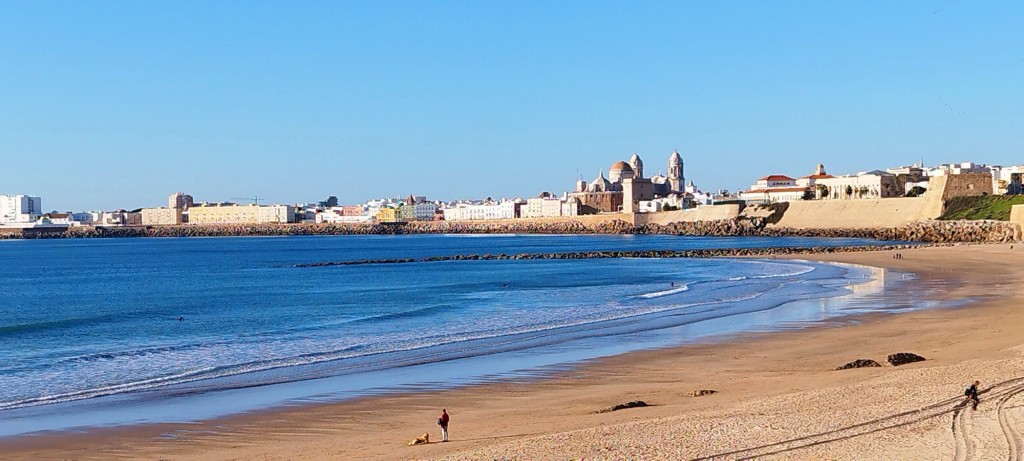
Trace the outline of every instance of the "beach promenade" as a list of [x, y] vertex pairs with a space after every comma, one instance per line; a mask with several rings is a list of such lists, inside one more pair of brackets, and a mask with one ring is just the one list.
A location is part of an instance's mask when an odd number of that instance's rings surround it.
[[[1024, 320], [1020, 287], [1022, 249], [1004, 244], [901, 249], [904, 259], [893, 259], [891, 251], [821, 254], [799, 258], [871, 265], [912, 272], [950, 299], [974, 299], [970, 307], [874, 316], [787, 332], [744, 336], [711, 344], [631, 353], [597, 361], [554, 376], [523, 382], [503, 382], [442, 391], [383, 396], [336, 404], [320, 404], [193, 424], [162, 425], [19, 438], [0, 442], [0, 459], [453, 459], [746, 459], [1015, 459], [1023, 454], [1020, 434], [1024, 426], [1024, 337], [1018, 331]], [[439, 434], [435, 419], [442, 406], [451, 413], [451, 442], [407, 447], [408, 440], [423, 433]], [[982, 404], [976, 412], [962, 406], [964, 388], [974, 379], [981, 380]], [[894, 367], [885, 363], [886, 355], [908, 351], [927, 357], [927, 361]], [[885, 366], [836, 371], [835, 367], [860, 358], [877, 360]], [[599, 413], [606, 406], [642, 399], [650, 406]], [[692, 392], [705, 388], [716, 393], [694, 398]]]

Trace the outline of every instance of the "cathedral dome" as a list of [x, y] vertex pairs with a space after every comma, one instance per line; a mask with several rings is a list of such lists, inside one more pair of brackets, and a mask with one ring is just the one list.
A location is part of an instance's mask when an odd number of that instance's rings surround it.
[[611, 166], [610, 171], [616, 171], [614, 170], [625, 171], [631, 171], [633, 170], [631, 166], [625, 162], [623, 161], [618, 161]]
[[609, 180], [614, 183], [621, 182], [622, 179], [633, 178], [634, 174], [633, 168], [630, 165], [623, 161], [618, 161], [612, 165], [609, 171]]

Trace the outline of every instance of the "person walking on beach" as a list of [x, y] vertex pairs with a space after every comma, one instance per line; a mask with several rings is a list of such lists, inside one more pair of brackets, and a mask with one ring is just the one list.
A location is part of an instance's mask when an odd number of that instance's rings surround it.
[[437, 421], [438, 424], [441, 428], [441, 432], [442, 438], [441, 442], [448, 442], [448, 426], [450, 418], [445, 409], [443, 409]]
[[978, 387], [981, 382], [976, 380], [971, 386], [966, 389], [964, 395], [968, 397], [972, 403], [972, 410], [976, 410], [980, 402], [978, 395]]

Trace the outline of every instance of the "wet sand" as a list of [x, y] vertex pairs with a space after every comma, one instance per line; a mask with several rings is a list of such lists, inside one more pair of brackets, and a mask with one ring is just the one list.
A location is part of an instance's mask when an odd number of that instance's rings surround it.
[[[903, 249], [904, 260], [892, 260], [892, 252], [838, 253], [798, 258], [854, 263], [914, 272], [926, 283], [939, 279], [951, 283], [944, 297], [979, 299], [969, 307], [861, 317], [853, 325], [749, 335], [714, 344], [635, 352], [600, 360], [556, 376], [528, 382], [503, 382], [442, 391], [388, 396], [262, 412], [195, 424], [168, 424], [16, 438], [0, 440], [0, 459], [663, 459], [773, 457], [781, 459], [913, 459], [1006, 457], [1012, 452], [1024, 454], [1018, 430], [1024, 430], [1024, 349], [1022, 291], [1024, 249], [1003, 244]], [[887, 354], [913, 351], [929, 360], [902, 366], [832, 371], [835, 367], [862, 357], [885, 363]], [[425, 432], [438, 439], [437, 414], [443, 406], [451, 412], [451, 442], [408, 447], [405, 442]], [[964, 387], [976, 378], [982, 381], [982, 405], [977, 412], [958, 410]], [[605, 406], [641, 399], [652, 406], [595, 414]], [[717, 393], [701, 397], [688, 396], [696, 389], [714, 389]]]

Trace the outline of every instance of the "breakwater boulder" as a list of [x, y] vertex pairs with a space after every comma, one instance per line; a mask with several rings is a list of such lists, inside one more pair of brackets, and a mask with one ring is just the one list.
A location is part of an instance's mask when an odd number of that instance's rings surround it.
[[875, 361], [870, 359], [857, 359], [834, 369], [837, 370], [843, 370], [856, 368], [873, 367], [881, 367], [882, 365]]
[[898, 366], [910, 363], [918, 362], [927, 360], [925, 358], [916, 354], [907, 352], [898, 353], [892, 354], [887, 357], [887, 361], [894, 366]]
[[649, 405], [645, 402], [640, 400], [617, 404], [603, 408], [597, 411], [596, 413], [603, 413], [621, 410], [631, 408], [645, 407]]

